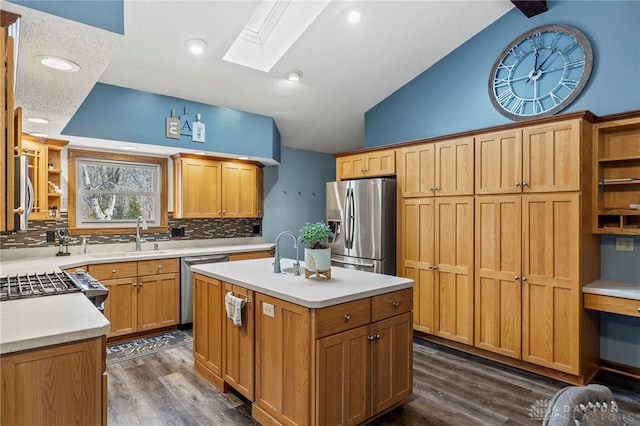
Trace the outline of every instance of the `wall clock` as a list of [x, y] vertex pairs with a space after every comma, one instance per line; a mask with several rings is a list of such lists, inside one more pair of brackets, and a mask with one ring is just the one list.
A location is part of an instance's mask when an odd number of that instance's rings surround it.
[[545, 25], [530, 30], [513, 40], [501, 53], [491, 69], [488, 86], [491, 102], [500, 113], [513, 120], [521, 120], [552, 115], [566, 108], [580, 93], [588, 81], [593, 63], [593, 53], [588, 39], [577, 29], [563, 25]]

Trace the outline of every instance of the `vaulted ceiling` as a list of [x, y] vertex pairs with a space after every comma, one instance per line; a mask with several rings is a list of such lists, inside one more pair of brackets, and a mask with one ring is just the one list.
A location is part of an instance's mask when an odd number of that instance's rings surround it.
[[[363, 147], [364, 137], [364, 113], [514, 7], [508, 0], [460, 1], [431, 0], [413, 1], [331, 1], [269, 71], [260, 71], [223, 60], [224, 55], [260, 5], [258, 1], [138, 0], [124, 2], [124, 35], [112, 32], [3, 1], [2, 9], [22, 15], [17, 78], [17, 104], [23, 106], [23, 117], [45, 117], [51, 120], [48, 124], [24, 122], [24, 132], [46, 132], [52, 137], [66, 138], [61, 132], [96, 82], [100, 82], [274, 117], [280, 131], [282, 146], [331, 153]], [[47, 54], [64, 57], [81, 65], [81, 71], [76, 73], [55, 72], [42, 66], [34, 57]], [[202, 56], [194, 57], [187, 52], [185, 43], [194, 38], [205, 40], [208, 47]], [[365, 12], [359, 24], [352, 24], [345, 18], [352, 6], [358, 6]], [[301, 70], [303, 75], [299, 83], [285, 80], [287, 72], [294, 69]]]

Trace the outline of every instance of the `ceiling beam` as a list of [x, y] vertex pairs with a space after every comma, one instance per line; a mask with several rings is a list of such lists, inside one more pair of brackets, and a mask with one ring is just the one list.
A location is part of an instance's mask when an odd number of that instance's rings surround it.
[[529, 18], [537, 15], [547, 11], [547, 0], [511, 0], [512, 3], [525, 15]]

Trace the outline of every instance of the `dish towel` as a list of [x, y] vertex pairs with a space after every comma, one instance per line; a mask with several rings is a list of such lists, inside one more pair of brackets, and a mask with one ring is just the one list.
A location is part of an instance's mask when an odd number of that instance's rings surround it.
[[234, 326], [241, 327], [242, 325], [242, 312], [241, 314], [242, 307], [246, 304], [245, 299], [234, 296], [232, 292], [228, 292], [225, 296], [225, 305], [228, 318], [231, 319]]

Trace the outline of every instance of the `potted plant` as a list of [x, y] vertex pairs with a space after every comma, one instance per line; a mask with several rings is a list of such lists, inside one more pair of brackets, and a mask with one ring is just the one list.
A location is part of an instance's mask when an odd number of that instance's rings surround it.
[[329, 270], [331, 266], [331, 250], [323, 244], [333, 236], [333, 234], [328, 226], [323, 222], [311, 223], [307, 222], [300, 230], [299, 240], [308, 246], [305, 250], [305, 269], [312, 272], [323, 272]]

